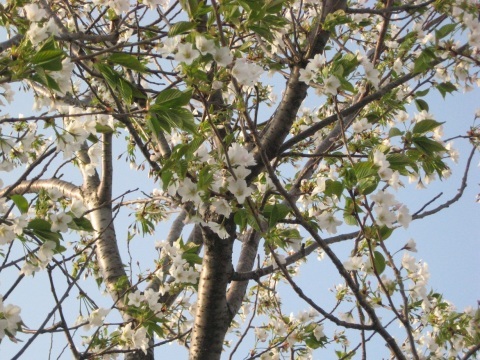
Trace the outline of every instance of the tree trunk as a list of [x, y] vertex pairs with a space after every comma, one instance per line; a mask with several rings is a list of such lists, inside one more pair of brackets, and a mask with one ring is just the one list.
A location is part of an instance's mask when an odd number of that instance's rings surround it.
[[[199, 282], [198, 291], [198, 300], [190, 350], [190, 360], [213, 360], [220, 359], [223, 347], [223, 342], [227, 331], [230, 324], [231, 312], [228, 307], [226, 297], [226, 292], [229, 281], [233, 272], [232, 260], [233, 242], [233, 235], [227, 239], [221, 239], [207, 227], [202, 229], [204, 240], [204, 255], [202, 269]], [[229, 219], [227, 222], [233, 223], [233, 219]]]

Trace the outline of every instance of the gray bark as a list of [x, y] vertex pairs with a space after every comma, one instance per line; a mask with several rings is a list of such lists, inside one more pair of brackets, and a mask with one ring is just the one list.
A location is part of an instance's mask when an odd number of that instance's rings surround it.
[[[233, 273], [232, 258], [233, 244], [233, 235], [227, 239], [221, 239], [208, 228], [202, 228], [204, 240], [204, 255], [198, 290], [198, 297], [197, 308], [192, 335], [190, 350], [190, 360], [211, 360], [220, 359], [222, 351], [224, 338], [230, 324], [231, 318], [231, 312], [228, 306], [226, 298], [226, 290], [231, 277]], [[233, 219], [229, 219], [230, 229], [232, 229]]]

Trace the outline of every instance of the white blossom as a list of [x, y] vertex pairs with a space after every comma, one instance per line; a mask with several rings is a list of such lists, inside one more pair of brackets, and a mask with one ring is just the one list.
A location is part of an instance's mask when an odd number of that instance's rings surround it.
[[409, 225], [412, 220], [412, 216], [410, 215], [408, 207], [404, 205], [402, 205], [399, 209], [397, 213], [397, 219], [398, 223], [404, 227], [404, 228], [408, 228]]
[[179, 44], [178, 46], [178, 50], [174, 57], [176, 61], [183, 62], [187, 65], [190, 65], [200, 54], [201, 53], [197, 50], [193, 49], [193, 48], [192, 44], [188, 43], [184, 43], [186, 44]]
[[355, 271], [360, 270], [363, 264], [363, 260], [361, 256], [353, 256], [343, 263], [343, 265], [347, 271]]
[[324, 212], [318, 216], [318, 221], [320, 228], [325, 230], [329, 233], [334, 235], [337, 231], [337, 226], [341, 225], [343, 221], [341, 221], [336, 218], [335, 217], [333, 213], [329, 212]]
[[15, 238], [15, 233], [13, 227], [9, 225], [5, 224], [0, 224], [0, 245], [4, 245], [9, 243], [13, 241]]
[[218, 65], [225, 67], [229, 65], [233, 60], [233, 56], [230, 51], [231, 50], [227, 47], [220, 47], [215, 49], [214, 53], [212, 54], [215, 61]]
[[206, 38], [202, 36], [198, 36], [195, 38], [195, 42], [197, 50], [203, 55], [208, 54], [206, 53], [214, 54], [215, 52], [215, 44], [213, 40], [211, 39], [206, 39]]
[[260, 76], [262, 75], [264, 71], [262, 67], [243, 58], [235, 60], [235, 64], [231, 71], [233, 76], [235, 77], [240, 85], [252, 86], [258, 81]]
[[323, 92], [328, 95], [337, 95], [338, 91], [339, 86], [340, 88], [340, 83], [339, 79], [336, 76], [332, 75], [325, 79], [324, 81], [324, 85]]
[[38, 22], [47, 17], [47, 13], [44, 9], [39, 7], [37, 3], [31, 3], [33, 4], [28, 4], [24, 6], [24, 10], [26, 14], [27, 19], [30, 21], [34, 22]]
[[243, 204], [246, 198], [246, 197], [250, 196], [253, 192], [253, 189], [248, 186], [246, 181], [243, 179], [236, 179], [238, 180], [233, 180], [229, 182], [228, 189], [236, 198], [239, 204]]
[[256, 162], [252, 154], [248, 152], [248, 150], [242, 145], [238, 143], [233, 143], [228, 150], [228, 155], [231, 165], [238, 165], [246, 167], [256, 165]]
[[57, 214], [52, 214], [50, 215], [50, 219], [52, 222], [51, 230], [55, 232], [56, 231], [64, 232], [68, 231], [68, 224], [72, 221], [72, 217], [64, 212], [61, 212]]
[[98, 308], [90, 313], [88, 320], [88, 324], [85, 325], [83, 329], [88, 330], [93, 327], [97, 327], [102, 326], [105, 318], [108, 314], [110, 311], [110, 309], [102, 308]]

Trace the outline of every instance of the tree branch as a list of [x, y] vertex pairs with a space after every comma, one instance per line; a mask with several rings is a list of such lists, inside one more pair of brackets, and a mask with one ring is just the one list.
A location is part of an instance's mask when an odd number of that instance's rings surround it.
[[50, 190], [59, 190], [66, 197], [78, 199], [82, 199], [82, 193], [80, 187], [74, 185], [69, 182], [53, 178], [55, 179], [39, 180], [26, 180], [21, 182], [13, 188], [11, 187], [5, 190], [0, 191], [0, 197], [4, 197], [8, 191], [8, 195], [18, 194], [33, 193], [37, 193], [41, 190], [49, 191]]

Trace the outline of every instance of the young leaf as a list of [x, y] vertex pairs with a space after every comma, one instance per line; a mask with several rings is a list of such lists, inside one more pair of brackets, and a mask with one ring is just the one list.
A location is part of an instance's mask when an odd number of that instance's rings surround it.
[[397, 136], [401, 136], [405, 133], [399, 129], [395, 127], [392, 127], [389, 131], [389, 138], [392, 138]]
[[445, 83], [441, 83], [436, 86], [437, 90], [439, 91], [444, 99], [447, 93], [451, 93], [457, 90], [457, 87], [453, 84], [450, 82], [443, 82]]
[[341, 182], [328, 179], [326, 183], [324, 194], [327, 196], [329, 196], [336, 195], [339, 199], [343, 191], [343, 185]]
[[169, 29], [168, 36], [170, 37], [174, 37], [174, 36], [183, 34], [195, 28], [195, 23], [190, 21], [180, 21], [171, 26], [170, 31]]
[[43, 68], [45, 70], [54, 71], [58, 71], [62, 70], [62, 60], [65, 54], [62, 50], [45, 50], [47, 51], [37, 52], [31, 59], [32, 63]]
[[74, 230], [77, 230], [90, 232], [94, 231], [94, 229], [91, 223], [88, 219], [84, 217], [80, 218], [75, 218], [72, 216], [73, 217], [73, 221], [68, 224], [68, 227]]
[[27, 200], [24, 196], [17, 194], [15, 195], [11, 195], [10, 198], [14, 203], [20, 211], [22, 214], [28, 212], [29, 204]]
[[286, 217], [290, 211], [290, 209], [288, 206], [281, 204], [275, 204], [273, 205], [267, 205], [264, 210], [264, 213], [265, 217], [269, 219], [269, 227], [271, 228], [275, 226], [278, 222]]
[[433, 140], [423, 136], [420, 137], [415, 137], [411, 140], [416, 147], [416, 148], [426, 154], [431, 155], [436, 152], [445, 151], [447, 151], [446, 150], [443, 145]]
[[134, 56], [129, 54], [123, 53], [115, 53], [111, 55], [110, 55], [107, 60], [111, 62], [139, 72], [144, 72], [146, 71], [146, 67]]
[[415, 99], [415, 104], [419, 112], [420, 111], [425, 110], [425, 111], [429, 111], [429, 106], [427, 102], [421, 99]]
[[192, 95], [192, 91], [188, 90], [184, 92], [176, 89], [166, 89], [168, 90], [161, 91], [156, 98], [155, 105], [161, 108], [167, 108], [182, 107], [188, 105], [191, 99]]
[[414, 67], [413, 72], [415, 73], [419, 73], [423, 72], [432, 68], [431, 62], [436, 58], [434, 51], [430, 48], [425, 48], [423, 52], [417, 58], [414, 63]]
[[374, 260], [373, 258], [374, 265], [378, 275], [382, 274], [386, 267], [386, 263], [385, 258], [382, 253], [378, 252], [379, 251], [374, 251]]
[[47, 240], [58, 242], [62, 237], [60, 233], [51, 231], [51, 224], [47, 221], [39, 218], [35, 218], [28, 223], [27, 228], [28, 229], [32, 230], [33, 234], [42, 240], [49, 241]]
[[416, 123], [413, 128], [412, 131], [413, 134], [423, 134], [433, 130], [439, 126], [443, 124], [441, 123], [430, 119], [426, 119]]
[[374, 175], [377, 174], [377, 171], [373, 165], [370, 161], [365, 161], [363, 162], [359, 162], [354, 165], [354, 172], [357, 179], [360, 180]]
[[438, 40], [442, 39], [453, 31], [454, 31], [457, 25], [458, 24], [452, 23], [451, 23], [443, 26], [439, 29], [435, 31], [435, 38]]

